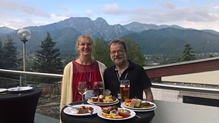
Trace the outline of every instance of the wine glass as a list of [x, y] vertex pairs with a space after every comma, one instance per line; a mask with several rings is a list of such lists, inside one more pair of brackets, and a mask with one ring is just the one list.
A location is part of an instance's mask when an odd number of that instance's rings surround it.
[[103, 82], [101, 81], [96, 81], [95, 83], [94, 81], [93, 87], [95, 96], [98, 96], [103, 94]]
[[79, 82], [78, 85], [78, 91], [82, 96], [82, 103], [84, 100], [83, 101], [83, 96], [87, 91], [87, 83], [85, 82]]

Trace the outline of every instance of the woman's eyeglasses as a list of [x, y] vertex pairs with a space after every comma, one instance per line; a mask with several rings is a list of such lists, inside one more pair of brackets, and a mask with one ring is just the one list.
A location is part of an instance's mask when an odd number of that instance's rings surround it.
[[80, 43], [82, 44], [78, 44], [83, 47], [87, 46], [88, 47], [92, 46], [92, 43]]

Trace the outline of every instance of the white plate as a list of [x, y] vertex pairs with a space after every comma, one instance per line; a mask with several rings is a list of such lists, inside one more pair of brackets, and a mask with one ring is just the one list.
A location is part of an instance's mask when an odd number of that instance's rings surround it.
[[102, 102], [90, 102], [88, 99], [87, 102], [89, 104], [95, 105], [102, 106], [114, 105], [120, 102], [119, 101], [116, 97], [116, 100], [112, 102], [108, 103]]
[[128, 109], [132, 110], [136, 112], [145, 112], [152, 111], [158, 108], [157, 107], [156, 105], [154, 108], [147, 109], [141, 110], [143, 109], [137, 110], [139, 109], [132, 109], [124, 107], [124, 105], [121, 105], [122, 108]]
[[142, 101], [143, 103], [147, 103], [145, 102], [152, 104], [154, 106], [147, 108], [132, 108], [125, 105], [125, 102], [122, 103], [121, 106], [122, 107], [134, 110], [145, 110], [154, 109], [156, 106], [156, 104], [152, 102], [146, 101]]
[[0, 88], [0, 92], [4, 92], [8, 90], [4, 88]]
[[[62, 111], [65, 113], [69, 115], [78, 116], [85, 116], [90, 115], [90, 111], [89, 113], [81, 114], [77, 114], [77, 109], [72, 109], [71, 107], [67, 107]], [[94, 109], [93, 114], [97, 114], [96, 113], [101, 111], [101, 107], [93, 105], [83, 104], [79, 104], [77, 105], [72, 105], [72, 107], [79, 107], [83, 105], [88, 107], [92, 107]]]
[[[102, 115], [102, 111], [98, 112], [97, 115], [101, 118], [109, 120], [125, 120], [133, 118], [136, 114], [133, 110], [128, 109], [126, 109], [130, 111], [130, 116], [125, 118], [119, 119], [107, 118]], [[119, 108], [117, 109], [121, 109], [123, 108]]]
[[6, 90], [13, 92], [24, 91], [25, 91], [33, 89], [33, 87], [26, 86], [28, 87], [13, 87]]

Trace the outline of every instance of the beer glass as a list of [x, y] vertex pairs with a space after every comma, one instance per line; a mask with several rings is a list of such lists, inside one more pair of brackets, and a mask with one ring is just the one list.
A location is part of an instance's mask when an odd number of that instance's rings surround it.
[[125, 99], [129, 98], [130, 90], [130, 81], [128, 80], [120, 80], [120, 91], [121, 103], [125, 102]]

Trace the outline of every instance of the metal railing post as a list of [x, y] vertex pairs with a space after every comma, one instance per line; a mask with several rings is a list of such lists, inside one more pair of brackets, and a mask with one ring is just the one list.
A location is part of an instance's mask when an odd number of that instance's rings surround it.
[[20, 87], [23, 86], [23, 76], [21, 74], [20, 79]]

